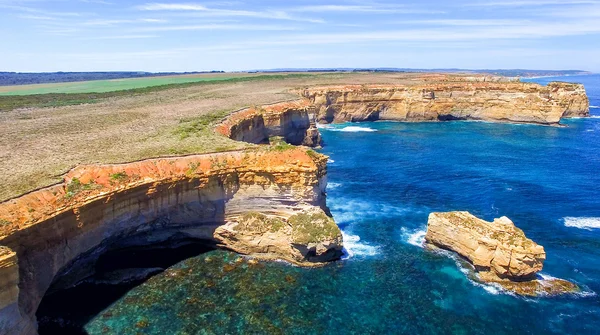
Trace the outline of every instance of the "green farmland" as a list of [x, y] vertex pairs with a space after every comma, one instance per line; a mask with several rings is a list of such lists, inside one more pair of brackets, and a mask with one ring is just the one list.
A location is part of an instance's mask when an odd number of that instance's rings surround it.
[[216, 75], [212, 74], [210, 75], [191, 75], [171, 76], [157, 77], [135, 78], [75, 82], [44, 84], [21, 85], [15, 86], [0, 86], [0, 96], [31, 95], [61, 93], [65, 94], [72, 93], [102, 93], [158, 86], [172, 85], [201, 82], [211, 82], [226, 81], [242, 77], [248, 78], [254, 76], [247, 74], [232, 74]]

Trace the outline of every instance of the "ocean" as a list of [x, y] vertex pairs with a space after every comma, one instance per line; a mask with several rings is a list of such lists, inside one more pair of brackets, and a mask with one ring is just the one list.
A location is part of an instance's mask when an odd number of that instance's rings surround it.
[[[322, 268], [303, 269], [280, 262], [248, 262], [247, 258], [223, 250], [211, 251], [181, 262], [130, 291], [88, 323], [85, 328], [89, 334], [510, 334], [597, 334], [600, 328], [600, 111], [600, 75], [531, 79], [539, 84], [557, 80], [585, 83], [590, 99], [592, 118], [566, 120], [563, 127], [459, 121], [440, 123], [407, 123], [385, 122], [331, 125], [320, 128], [325, 144], [321, 152], [329, 156], [327, 200], [332, 213], [344, 234], [346, 250], [344, 259]], [[450, 253], [432, 252], [422, 247], [428, 214], [433, 211], [468, 211], [486, 220], [506, 215], [532, 239], [546, 248], [547, 256], [542, 275], [575, 281], [582, 289], [581, 293], [556, 297], [523, 298], [470, 280], [466, 274], [468, 266]]]

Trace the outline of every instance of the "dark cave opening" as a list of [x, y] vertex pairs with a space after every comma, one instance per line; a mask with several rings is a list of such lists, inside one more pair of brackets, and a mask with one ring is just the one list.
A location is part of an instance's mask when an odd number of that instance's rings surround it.
[[64, 335], [87, 334], [84, 327], [91, 320], [105, 309], [125, 295], [130, 290], [143, 283], [151, 277], [184, 260], [217, 249], [213, 241], [188, 238], [170, 240], [155, 244], [143, 246], [114, 247], [109, 249], [93, 259], [93, 274], [79, 281], [75, 285], [64, 287], [63, 275], [77, 270], [78, 263], [74, 262], [56, 276], [52, 285], [42, 300], [36, 313], [38, 324], [38, 331], [40, 335], [49, 335], [60, 334]]

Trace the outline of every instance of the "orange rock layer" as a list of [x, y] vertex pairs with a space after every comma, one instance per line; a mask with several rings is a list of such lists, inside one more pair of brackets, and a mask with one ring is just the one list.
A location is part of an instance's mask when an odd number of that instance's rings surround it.
[[552, 82], [547, 86], [530, 83], [497, 80], [493, 81], [464, 80], [436, 82], [405, 86], [375, 85], [356, 85], [321, 87], [303, 90], [301, 94], [311, 102], [316, 109], [316, 119], [320, 122], [333, 122], [389, 120], [412, 122], [425, 121], [478, 120], [504, 122], [548, 124], [558, 124], [561, 118], [589, 116], [589, 102], [583, 85], [577, 84]]
[[[64, 287], [69, 287], [88, 277], [95, 270], [96, 250], [105, 250], [129, 237], [146, 244], [169, 240], [177, 236], [213, 241], [228, 249], [228, 243], [237, 243], [230, 248], [259, 256], [282, 259], [301, 265], [309, 265], [338, 258], [341, 254], [341, 233], [303, 245], [292, 239], [297, 233], [287, 220], [300, 213], [319, 213], [325, 215], [325, 178], [327, 157], [301, 148], [291, 148], [283, 151], [265, 150], [234, 152], [148, 160], [125, 164], [80, 166], [66, 175], [63, 183], [39, 190], [0, 204], [0, 275], [0, 333], [36, 334], [35, 313], [42, 298], [55, 279], [60, 277]], [[235, 228], [240, 217], [249, 212], [258, 212], [283, 222], [288, 227], [270, 236], [270, 242], [276, 249], [262, 243], [260, 237]], [[230, 227], [225, 230], [218, 227]]]

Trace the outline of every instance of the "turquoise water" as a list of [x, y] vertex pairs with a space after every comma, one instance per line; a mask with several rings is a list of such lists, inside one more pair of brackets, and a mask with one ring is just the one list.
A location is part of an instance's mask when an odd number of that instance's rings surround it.
[[[330, 156], [328, 203], [336, 220], [344, 232], [348, 256], [343, 260], [320, 269], [301, 269], [281, 263], [253, 263], [237, 255], [223, 251], [213, 251], [182, 262], [131, 291], [89, 323], [85, 329], [92, 334], [401, 334], [598, 334], [600, 324], [600, 228], [600, 194], [600, 118], [567, 120], [565, 128], [473, 122], [458, 122], [409, 124], [386, 122], [336, 125], [322, 130], [325, 145], [322, 152]], [[446, 254], [433, 253], [420, 247], [429, 212], [465, 210], [488, 220], [504, 215], [510, 218], [531, 238], [544, 246], [548, 254], [543, 274], [574, 281], [584, 289], [582, 294], [559, 297], [528, 299], [514, 296], [468, 281], [460, 264]], [[585, 83], [593, 106], [600, 106], [600, 75], [560, 78]], [[591, 109], [592, 114], [600, 115], [600, 109]]]

